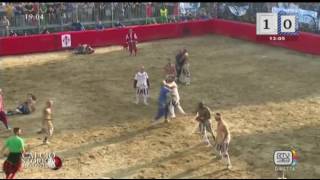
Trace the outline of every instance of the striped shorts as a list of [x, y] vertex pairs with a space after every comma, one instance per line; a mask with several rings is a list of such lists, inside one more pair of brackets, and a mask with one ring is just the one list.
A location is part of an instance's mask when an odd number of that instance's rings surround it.
[[148, 93], [148, 88], [137, 88], [136, 94], [139, 95], [141, 95], [148, 96], [149, 92]]
[[223, 154], [228, 154], [229, 143], [220, 143], [222, 144], [218, 144], [217, 143], [216, 148], [217, 151], [222, 153]]

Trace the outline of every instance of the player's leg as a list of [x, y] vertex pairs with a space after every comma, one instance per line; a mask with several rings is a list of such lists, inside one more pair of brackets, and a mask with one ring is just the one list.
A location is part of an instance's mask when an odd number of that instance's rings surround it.
[[229, 152], [228, 154], [229, 143], [223, 143], [221, 151], [222, 151], [223, 159], [223, 161], [227, 164], [227, 168], [229, 169], [233, 168], [232, 167], [230, 159]]
[[132, 54], [133, 48], [132, 43], [129, 43], [129, 47], [130, 57]]
[[137, 47], [136, 43], [133, 43], [134, 56], [135, 55], [136, 57], [137, 51]]
[[148, 97], [148, 90], [146, 87], [143, 91], [143, 100], [145, 105], [148, 105], [147, 99]]
[[2, 110], [0, 113], [0, 119], [3, 123], [8, 130], [9, 128], [8, 123], [8, 119], [6, 115]]
[[136, 90], [136, 99], [135, 104], [139, 104], [140, 98], [140, 88], [137, 87]]
[[176, 104], [176, 106], [179, 112], [184, 115], [186, 114], [182, 107], [181, 106], [180, 102], [178, 101]]
[[171, 118], [176, 118], [176, 115], [175, 114], [173, 102], [170, 102], [169, 106], [168, 107]]

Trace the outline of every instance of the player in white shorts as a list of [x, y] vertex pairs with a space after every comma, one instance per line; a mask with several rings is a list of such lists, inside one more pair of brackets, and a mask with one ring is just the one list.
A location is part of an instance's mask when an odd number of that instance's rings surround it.
[[147, 99], [149, 94], [149, 90], [150, 86], [149, 79], [147, 72], [145, 72], [144, 67], [145, 66], [141, 66], [139, 72], [136, 73], [134, 79], [134, 87], [136, 90], [136, 104], [139, 104], [141, 98], [142, 98], [145, 105], [148, 105]]

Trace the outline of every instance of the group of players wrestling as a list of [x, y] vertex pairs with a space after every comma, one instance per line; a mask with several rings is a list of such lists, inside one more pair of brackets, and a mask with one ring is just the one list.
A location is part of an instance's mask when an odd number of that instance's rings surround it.
[[[176, 62], [174, 65], [169, 58], [167, 63], [164, 68], [165, 72], [165, 79], [161, 83], [160, 91], [158, 99], [158, 111], [152, 123], [152, 125], [158, 124], [163, 116], [166, 123], [170, 122], [168, 116], [170, 113], [170, 119], [176, 118], [175, 109], [177, 109], [182, 115], [186, 115], [186, 114], [180, 103], [180, 97], [177, 84], [190, 85], [190, 73], [189, 54], [186, 49], [181, 49], [176, 56]], [[217, 159], [222, 159], [227, 165], [228, 170], [232, 167], [228, 151], [229, 145], [231, 138], [230, 132], [227, 123], [222, 118], [221, 113], [215, 113], [213, 118], [217, 121], [216, 137], [212, 129], [211, 114], [212, 110], [202, 102], [200, 102], [197, 108], [195, 120], [198, 123], [196, 128], [207, 145], [214, 147], [217, 155]], [[144, 66], [141, 66], [139, 70], [134, 77], [134, 87], [136, 94], [136, 99], [135, 103], [138, 104], [142, 98], [144, 104], [148, 106], [148, 99], [149, 95], [150, 83], [148, 74], [145, 70]], [[210, 142], [208, 136], [207, 132], [209, 132], [214, 142]], [[134, 44], [135, 56], [137, 51], [136, 44]]]

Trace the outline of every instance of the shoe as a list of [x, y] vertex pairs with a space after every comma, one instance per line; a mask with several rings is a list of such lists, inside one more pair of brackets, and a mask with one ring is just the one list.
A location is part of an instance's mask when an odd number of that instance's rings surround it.
[[171, 120], [167, 119], [166, 118], [165, 123], [169, 123], [170, 121]]
[[51, 143], [47, 141], [45, 141], [44, 140], [43, 145], [49, 145]]
[[151, 124], [153, 126], [159, 123], [159, 121], [157, 120], [153, 120]]
[[231, 165], [227, 165], [227, 169], [230, 170], [232, 169], [232, 165], [230, 164]]
[[147, 106], [149, 105], [147, 102], [143, 103]]
[[13, 129], [10, 127], [8, 127], [7, 130], [10, 131]]

